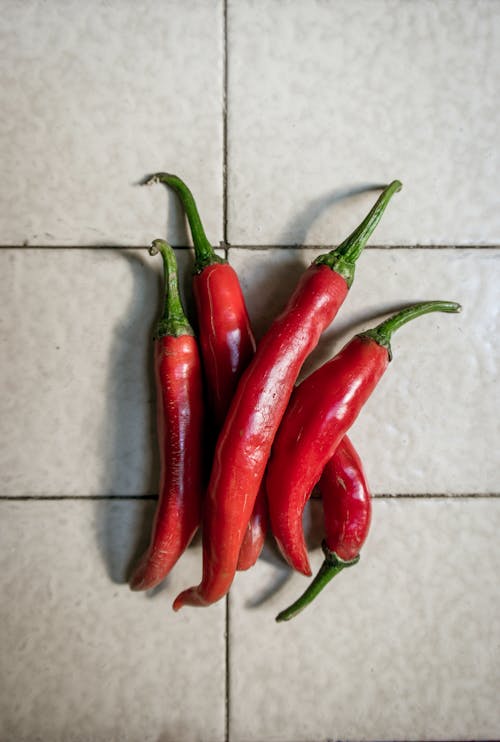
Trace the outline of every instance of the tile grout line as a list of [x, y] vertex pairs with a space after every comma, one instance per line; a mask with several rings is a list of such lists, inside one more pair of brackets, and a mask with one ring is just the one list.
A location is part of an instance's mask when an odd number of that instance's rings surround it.
[[[223, 242], [220, 247], [224, 247], [225, 259], [229, 260], [228, 229], [228, 0], [223, 0], [223, 43], [222, 47], [223, 61], [222, 73], [223, 77], [222, 106], [222, 144], [223, 148], [222, 173], [223, 221], [222, 227], [223, 235]], [[224, 681], [225, 685], [224, 700], [224, 742], [230, 742], [230, 613], [229, 594], [225, 598], [225, 631], [224, 658], [225, 666]]]
[[[0, 501], [38, 501], [42, 502], [57, 501], [148, 501], [157, 501], [158, 495], [154, 494], [140, 495], [142, 494], [122, 495], [96, 495], [90, 494], [88, 495], [0, 495]], [[442, 500], [453, 500], [457, 501], [483, 499], [500, 499], [500, 492], [490, 492], [488, 493], [452, 493], [448, 494], [444, 493], [392, 493], [376, 494], [372, 496], [372, 500], [384, 500], [389, 501], [401, 499], [406, 499], [427, 501]]]
[[[53, 250], [57, 251], [70, 250], [106, 251], [141, 250], [149, 249], [149, 245], [80, 245], [76, 244], [66, 245], [47, 245], [41, 244], [37, 245], [21, 244], [0, 244], [0, 250]], [[427, 250], [431, 251], [448, 250], [460, 251], [465, 250], [483, 251], [488, 250], [500, 250], [500, 244], [472, 245], [474, 244], [460, 245], [449, 244], [431, 245], [410, 244], [386, 245], [373, 244], [365, 246], [365, 251], [376, 250]], [[293, 249], [316, 250], [332, 250], [332, 244], [303, 244], [299, 243], [287, 244], [230, 244], [225, 236], [221, 244], [222, 249], [231, 249], [263, 251], [275, 249], [289, 250]], [[223, 208], [224, 234], [227, 230], [227, 182], [225, 157], [223, 167]], [[193, 246], [185, 245], [172, 245], [175, 250], [191, 250]]]
[[222, 83], [223, 87], [222, 94], [222, 134], [223, 158], [222, 162], [223, 218], [223, 244], [227, 249], [228, 243], [228, 0], [223, 0], [223, 67], [222, 72], [223, 78]]
[[[465, 245], [447, 244], [436, 244], [424, 245], [416, 243], [412, 244], [397, 244], [391, 245], [375, 244], [367, 245], [363, 251], [378, 250], [428, 250], [432, 251], [445, 250], [500, 250], [500, 244], [493, 244], [477, 245], [469, 244]], [[298, 249], [321, 250], [332, 250], [332, 243], [324, 244], [319, 243], [311, 244], [292, 243], [288, 244], [248, 244], [244, 243], [238, 244], [231, 244], [227, 243], [227, 247], [231, 249], [263, 250], [262, 251], [274, 249]]]
[[226, 594], [225, 599], [225, 737], [224, 735], [225, 742], [230, 742], [230, 598], [229, 594]]

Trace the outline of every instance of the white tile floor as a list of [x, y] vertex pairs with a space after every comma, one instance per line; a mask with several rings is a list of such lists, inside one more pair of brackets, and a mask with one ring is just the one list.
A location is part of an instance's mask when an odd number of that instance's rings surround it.
[[[494, 740], [500, 736], [500, 549], [500, 432], [498, 418], [500, 224], [498, 202], [500, 3], [491, 1], [311, 0], [236, 2], [229, 0], [110, 1], [3, 2], [0, 152], [4, 168], [0, 189], [0, 339], [3, 361], [0, 365], [0, 741], [319, 742], [328, 739], [375, 740]], [[158, 168], [180, 173], [195, 191], [210, 240], [222, 243], [240, 276], [256, 331], [261, 335], [311, 259], [346, 236], [376, 197], [371, 186], [399, 176], [404, 182], [359, 263], [354, 284], [341, 314], [304, 367], [304, 374], [328, 357], [346, 338], [396, 306], [425, 298], [450, 298], [463, 302], [462, 316], [428, 316], [401, 330], [393, 342], [394, 361], [353, 430], [375, 497], [373, 526], [359, 566], [339, 576], [313, 607], [289, 624], [276, 625], [273, 616], [303, 589], [305, 578], [285, 572], [270, 544], [255, 570], [238, 576], [227, 604], [173, 614], [168, 606], [179, 589], [199, 579], [200, 543], [191, 547], [163, 588], [150, 597], [129, 592], [124, 580], [148, 534], [157, 482], [149, 337], [159, 298], [159, 264], [143, 248], [160, 235], [181, 247], [189, 244], [179, 205], [164, 188], [135, 185]], [[185, 294], [189, 302], [189, 252], [178, 250]]]

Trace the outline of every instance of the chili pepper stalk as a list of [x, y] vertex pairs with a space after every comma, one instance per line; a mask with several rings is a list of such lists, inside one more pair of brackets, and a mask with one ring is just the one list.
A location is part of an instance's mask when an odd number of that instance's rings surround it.
[[349, 437], [345, 435], [330, 460], [325, 466], [318, 486], [321, 493], [324, 513], [325, 538], [322, 544], [325, 560], [318, 573], [308, 588], [306, 598], [301, 597], [291, 606], [277, 617], [277, 621], [288, 620], [303, 609], [305, 599], [311, 602], [333, 577], [344, 568], [355, 565], [359, 560], [359, 552], [367, 537], [371, 520], [371, 496], [361, 460]]
[[201, 273], [207, 266], [218, 264], [227, 264], [227, 260], [217, 255], [207, 237], [201, 220], [195, 199], [190, 189], [179, 176], [164, 172], [157, 172], [146, 179], [145, 184], [162, 183], [172, 188], [179, 198], [184, 209], [191, 231], [195, 253], [195, 273]]
[[390, 342], [392, 333], [408, 322], [430, 312], [459, 312], [461, 306], [455, 302], [434, 301], [420, 303], [404, 309], [372, 329], [353, 337], [335, 357], [323, 365], [296, 388], [275, 441], [266, 480], [272, 530], [282, 553], [291, 566], [306, 575], [311, 574], [302, 525], [302, 513], [312, 490], [345, 434], [354, 422], [385, 371], [392, 356]]
[[334, 577], [342, 570], [347, 567], [353, 566], [359, 562], [360, 556], [348, 561], [344, 561], [333, 552], [328, 549], [325, 541], [322, 541], [322, 548], [325, 558], [318, 572], [304, 593], [293, 603], [287, 608], [279, 613], [276, 617], [276, 622], [286, 621], [290, 620], [300, 613], [308, 605], [309, 605]]

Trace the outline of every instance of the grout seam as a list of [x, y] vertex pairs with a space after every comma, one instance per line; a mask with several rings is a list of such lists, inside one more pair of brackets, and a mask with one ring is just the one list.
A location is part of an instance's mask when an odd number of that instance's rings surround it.
[[94, 501], [98, 500], [103, 501], [117, 501], [130, 500], [134, 501], [138, 500], [149, 501], [154, 501], [158, 500], [158, 495], [146, 494], [148, 495], [94, 495], [91, 494], [87, 495], [0, 495], [0, 501], [60, 501], [65, 500], [70, 501], [74, 500], [79, 501]]
[[[500, 245], [496, 244], [488, 245], [457, 245], [451, 244], [429, 245], [416, 244], [388, 245], [381, 245], [373, 244], [365, 246], [364, 251], [375, 250], [476, 250], [500, 250]], [[249, 244], [232, 244], [226, 243], [228, 248], [233, 249], [260, 250], [283, 249], [305, 249], [314, 250], [318, 249], [325, 250], [332, 250], [332, 244], [302, 244], [298, 243], [286, 244], [265, 244], [261, 245]]]
[[[261, 250], [284, 249], [332, 250], [332, 244], [302, 244], [298, 243], [288, 244], [265, 244], [261, 245], [251, 244], [230, 244], [227, 240], [227, 177], [224, 172], [223, 178], [224, 204], [223, 208], [224, 220], [224, 239], [221, 244], [221, 249]], [[91, 251], [108, 250], [114, 251], [133, 250], [149, 250], [149, 245], [79, 245], [75, 244], [69, 245], [56, 245], [4, 244], [0, 246], [0, 250], [87, 250]], [[405, 244], [399, 245], [375, 245], [366, 245], [364, 251], [377, 250], [474, 250], [480, 251], [485, 250], [500, 250], [500, 244], [493, 244], [475, 245], [471, 244], [463, 245], [442, 244], [438, 245]], [[173, 244], [173, 248], [180, 250], [193, 250], [191, 245], [177, 245]], [[222, 170], [226, 171], [226, 163], [224, 162]]]
[[223, 150], [222, 170], [223, 210], [223, 242], [220, 246], [226, 248], [228, 244], [228, 144], [228, 6], [227, 4], [228, 0], [224, 0], [223, 5], [223, 68], [222, 73], [223, 77], [222, 104], [222, 142]]
[[225, 599], [225, 742], [230, 742], [230, 598], [229, 594], [226, 594]]
[[[108, 501], [122, 501], [131, 500], [156, 501], [159, 495], [151, 494], [143, 495], [139, 494], [125, 495], [96, 495], [90, 494], [88, 495], [0, 495], [0, 501], [61, 501], [84, 500], [93, 501], [97, 500]], [[377, 500], [416, 499], [434, 501], [432, 500], [452, 499], [457, 501], [475, 499], [500, 499], [500, 492], [493, 492], [489, 493], [438, 493], [434, 494], [428, 493], [385, 493], [372, 495], [372, 499]]]
[[[222, 121], [223, 153], [222, 168], [223, 222], [222, 226], [223, 234], [223, 240], [219, 246], [224, 249], [225, 260], [229, 260], [228, 229], [228, 0], [223, 0], [223, 64]], [[230, 618], [229, 594], [225, 596], [225, 626], [224, 659], [225, 666], [224, 681], [225, 685], [224, 694], [224, 742], [230, 742]]]

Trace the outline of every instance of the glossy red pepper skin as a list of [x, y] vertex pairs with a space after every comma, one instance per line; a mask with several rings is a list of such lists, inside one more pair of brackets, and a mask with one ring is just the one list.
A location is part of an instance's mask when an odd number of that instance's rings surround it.
[[323, 471], [319, 484], [324, 509], [325, 538], [323, 545], [325, 559], [319, 571], [304, 593], [295, 602], [276, 617], [278, 622], [290, 620], [309, 605], [334, 576], [347, 567], [355, 565], [359, 560], [359, 552], [367, 537], [371, 519], [371, 499], [369, 489], [360, 459], [349, 438], [344, 436], [331, 459], [327, 463]]
[[327, 463], [320, 478], [319, 487], [322, 497], [324, 516], [326, 547], [343, 561], [351, 561], [356, 558], [367, 537], [371, 520], [371, 499], [368, 485], [361, 461], [348, 436], [344, 436], [331, 459]]
[[[189, 544], [200, 522], [203, 487], [202, 477], [203, 465], [203, 430], [204, 410], [201, 360], [197, 342], [188, 323], [183, 314], [178, 296], [175, 296], [177, 315], [164, 321], [169, 327], [161, 332], [154, 340], [154, 359], [157, 394], [157, 429], [160, 459], [159, 501], [156, 510], [149, 547], [140, 560], [133, 573], [130, 584], [132, 590], [147, 590], [156, 586], [165, 578]], [[176, 260], [171, 252], [172, 270]], [[177, 288], [175, 276], [175, 293]]]
[[292, 567], [306, 575], [311, 575], [311, 571], [302, 526], [303, 510], [312, 490], [345, 434], [351, 426], [387, 367], [389, 361], [387, 349], [369, 339], [357, 336], [342, 349], [339, 354], [311, 375], [296, 388], [275, 440], [268, 468], [266, 483], [268, 497], [271, 528], [284, 557]]
[[345, 279], [325, 265], [313, 265], [303, 275], [285, 310], [275, 321], [259, 345], [255, 356], [240, 381], [218, 441], [208, 490], [204, 524], [204, 543], [203, 576], [201, 584], [182, 593], [173, 604], [176, 610], [186, 604], [199, 606], [208, 605], [218, 600], [227, 593], [234, 576], [242, 543], [264, 473], [273, 439], [288, 402], [292, 389], [304, 360], [316, 345], [322, 331], [330, 324], [347, 294], [348, 288]]
[[392, 332], [407, 322], [423, 314], [436, 311], [456, 312], [461, 309], [455, 302], [422, 302], [403, 310], [373, 329], [355, 337], [332, 359], [319, 368], [296, 388], [275, 440], [268, 468], [266, 481], [271, 527], [283, 556], [293, 568], [307, 575], [311, 573], [302, 526], [303, 510], [313, 488], [346, 432], [352, 425], [386, 369], [391, 358], [390, 339]]
[[345, 298], [353, 278], [355, 262], [380, 218], [391, 196], [401, 188], [399, 181], [394, 181], [384, 192], [368, 216], [337, 250], [319, 258], [305, 272], [283, 312], [274, 322], [258, 346], [256, 354], [240, 381], [218, 440], [208, 489], [204, 519], [203, 544], [203, 575], [200, 585], [184, 591], [174, 601], [173, 608], [178, 611], [183, 605], [206, 606], [222, 598], [228, 591], [234, 577], [245, 532], [264, 474], [273, 440], [304, 360], [316, 345], [322, 332], [332, 321]]
[[255, 564], [262, 551], [265, 542], [265, 538], [268, 528], [268, 517], [267, 500], [264, 486], [261, 484], [253, 509], [252, 514], [246, 528], [238, 557], [237, 568], [238, 572], [247, 570]]
[[[169, 173], [157, 173], [149, 178], [147, 182], [161, 182], [174, 190], [182, 203], [191, 229], [195, 253], [195, 270], [193, 280], [193, 291], [197, 312], [201, 350], [206, 383], [208, 401], [211, 408], [213, 424], [210, 429], [215, 440], [221, 429], [237, 384], [242, 373], [255, 353], [255, 341], [241, 287], [236, 273], [226, 260], [217, 255], [207, 238], [194, 197], [187, 185], [177, 176]], [[247, 569], [255, 563], [260, 554], [265, 540], [267, 520], [265, 516], [267, 510], [263, 493], [258, 499], [247, 526], [241, 549], [242, 553], [238, 565], [238, 569]]]
[[157, 386], [157, 425], [160, 456], [160, 469], [159, 502], [156, 510], [150, 546], [135, 570], [131, 586], [134, 590], [147, 590], [156, 586], [164, 579], [191, 541], [200, 522], [202, 486], [202, 430], [203, 408], [201, 364], [196, 339], [192, 336], [184, 335], [179, 337], [164, 336], [155, 341], [155, 371]]
[[227, 263], [214, 263], [193, 276], [193, 290], [197, 311], [199, 335], [204, 369], [215, 425], [220, 430], [240, 376], [249, 363], [255, 352], [255, 343], [246, 306], [237, 275], [233, 268]]
[[[193, 288], [198, 318], [200, 342], [208, 394], [214, 419], [215, 429], [219, 432], [222, 426], [239, 380], [254, 355], [256, 346], [245, 302], [237, 274], [229, 264], [216, 263], [206, 267], [193, 277]], [[264, 490], [257, 499], [248, 523], [241, 547], [237, 565], [237, 570], [246, 570], [255, 564], [263, 548], [267, 527], [267, 510]]]

